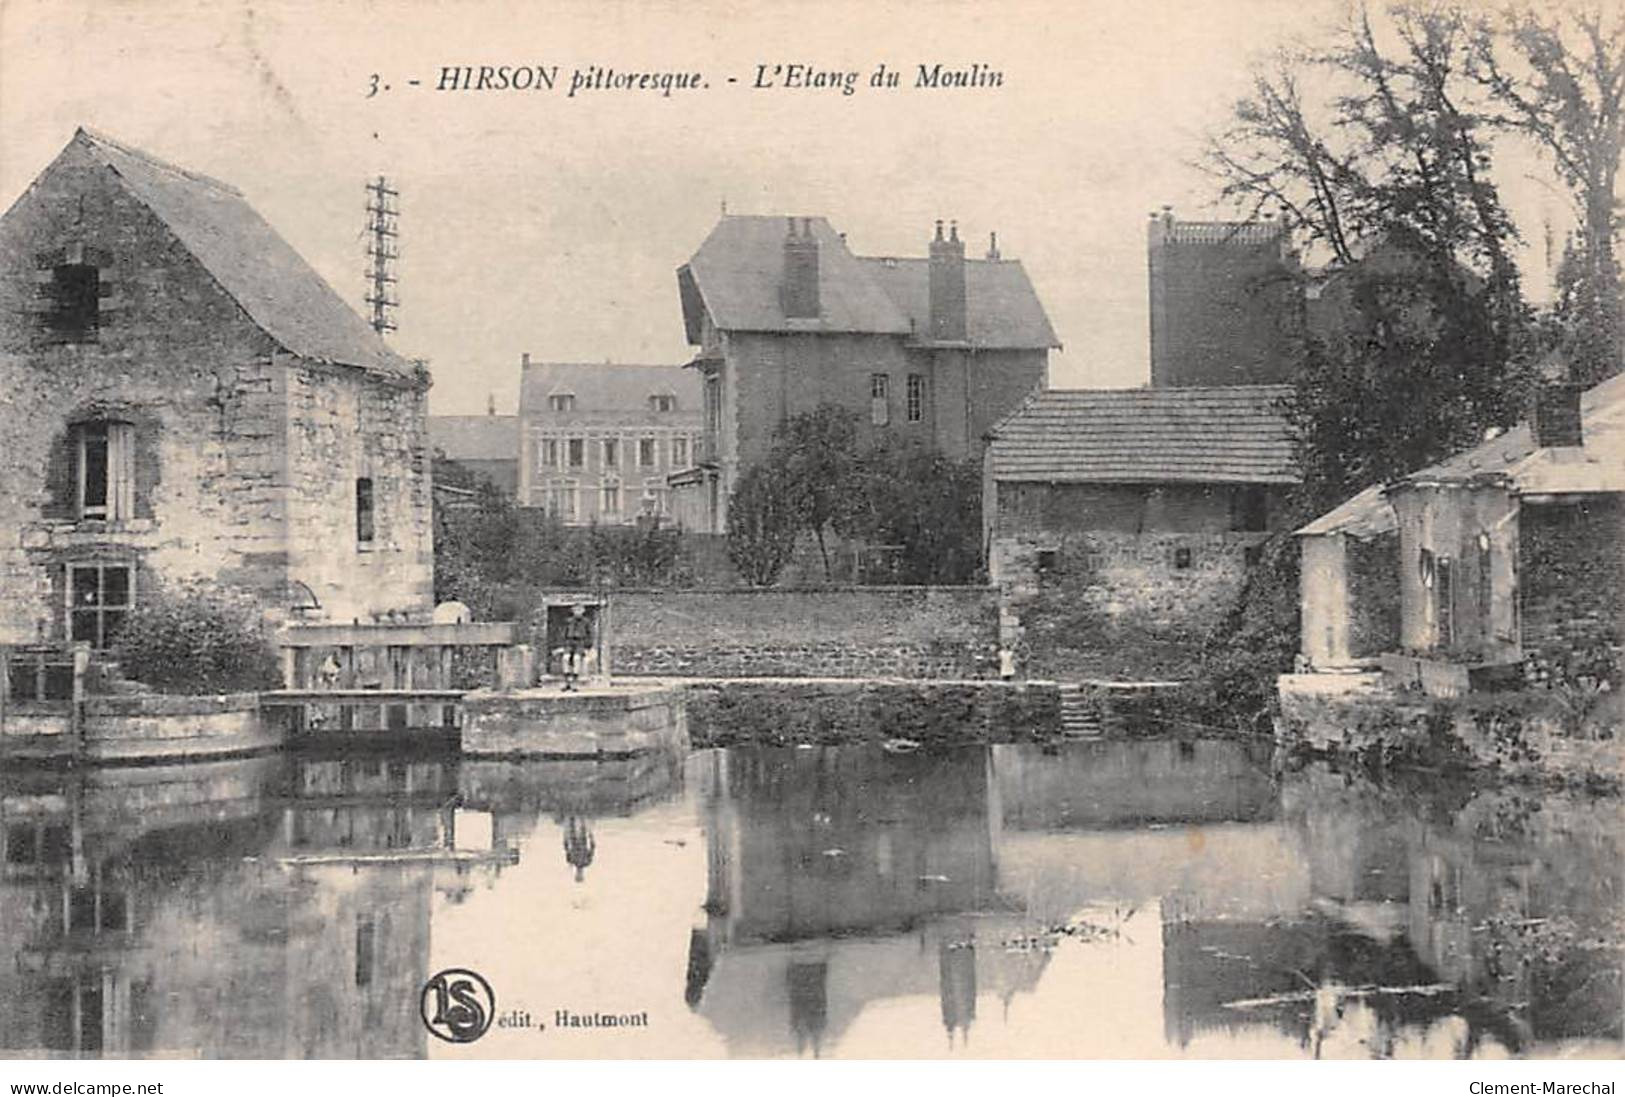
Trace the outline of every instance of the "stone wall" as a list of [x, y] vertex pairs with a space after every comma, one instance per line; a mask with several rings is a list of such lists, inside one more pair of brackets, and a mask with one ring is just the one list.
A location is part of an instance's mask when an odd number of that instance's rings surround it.
[[[349, 616], [431, 605], [432, 554], [423, 384], [304, 362], [283, 353], [160, 220], [76, 144], [0, 219], [0, 534], [0, 642], [62, 637], [65, 569], [70, 562], [130, 566], [136, 602], [159, 583], [220, 582], [255, 593], [273, 610], [286, 605], [289, 577], [326, 590], [323, 609]], [[93, 420], [128, 422], [132, 439], [132, 512], [110, 520], [79, 519], [75, 423]], [[45, 324], [51, 263], [81, 261], [98, 267], [101, 293], [95, 338], [60, 343]], [[382, 551], [358, 561], [354, 535], [355, 477], [371, 474], [376, 480]], [[289, 414], [312, 417], [291, 438]]]
[[[426, 393], [421, 387], [381, 378], [362, 380], [354, 370], [299, 362], [288, 380], [288, 505], [291, 536], [288, 548], [288, 575], [313, 589], [327, 618], [343, 621], [401, 610], [428, 610], [433, 605], [433, 567], [430, 451], [428, 447]], [[369, 545], [357, 540], [356, 481], [364, 477], [373, 481], [374, 539]]]
[[979, 678], [997, 675], [997, 591], [975, 587], [855, 587], [804, 590], [758, 589], [670, 591], [617, 591], [611, 593], [611, 663], [614, 674], [714, 677], [836, 677]]
[[907, 682], [899, 683], [836, 682], [778, 683], [739, 682], [692, 684], [685, 691], [689, 733], [695, 749], [736, 745], [784, 746], [805, 743], [831, 745], [910, 739], [932, 747], [972, 743], [1053, 741], [1061, 736], [1059, 693], [1054, 683], [1009, 683], [990, 681], [974, 683]]
[[1551, 686], [1573, 683], [1583, 678], [1611, 678], [1616, 687], [1620, 682], [1621, 645], [1625, 640], [1625, 504], [1616, 495], [1608, 499], [1580, 503], [1522, 504], [1519, 517], [1520, 557], [1520, 621], [1526, 674], [1531, 684]]
[[1246, 578], [1249, 550], [1267, 539], [1264, 533], [1143, 533], [1092, 532], [1000, 537], [993, 546], [995, 576], [1011, 586], [1013, 603], [1018, 607], [1034, 604], [1085, 610], [1113, 623], [1140, 627], [1153, 634], [1201, 635], [1232, 607]]

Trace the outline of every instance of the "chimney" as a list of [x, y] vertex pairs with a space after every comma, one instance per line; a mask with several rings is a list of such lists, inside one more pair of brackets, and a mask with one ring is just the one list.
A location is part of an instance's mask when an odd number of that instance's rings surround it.
[[988, 261], [999, 261], [1001, 257], [998, 246], [997, 236], [997, 232], [990, 232], [989, 245], [986, 257]]
[[798, 218], [787, 218], [787, 234], [784, 241], [784, 271], [781, 286], [781, 304], [786, 317], [817, 319], [821, 313], [819, 277], [819, 246], [811, 227], [811, 218], [802, 218], [798, 229]]
[[522, 368], [528, 368], [531, 363], [529, 352], [522, 352]]
[[1583, 429], [1580, 405], [1582, 386], [1567, 382], [1542, 384], [1536, 393], [1532, 418], [1532, 429], [1536, 445], [1541, 448], [1578, 447], [1583, 446]]
[[929, 336], [932, 341], [963, 342], [967, 337], [966, 279], [964, 245], [957, 232], [957, 223], [951, 224], [949, 237], [944, 240], [942, 220], [935, 223], [935, 236], [929, 248]]

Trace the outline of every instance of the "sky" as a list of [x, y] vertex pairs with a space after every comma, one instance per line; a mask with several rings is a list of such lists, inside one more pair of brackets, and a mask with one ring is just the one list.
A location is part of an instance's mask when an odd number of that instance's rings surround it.
[[[1183, 218], [1223, 216], [1214, 181], [1196, 166], [1203, 142], [1247, 88], [1249, 66], [1267, 50], [1336, 16], [1341, 0], [1015, 0], [1011, 2], [625, 2], [518, 3], [325, 0], [320, 3], [169, 0], [0, 0], [0, 208], [8, 207], [82, 125], [234, 185], [349, 302], [363, 309], [366, 181], [382, 172], [401, 193], [398, 351], [430, 362], [434, 414], [514, 410], [522, 352], [537, 360], [681, 363], [689, 360], [673, 273], [698, 247], [721, 213], [826, 215], [858, 254], [924, 255], [934, 219], [956, 219], [974, 256], [996, 230], [1003, 256], [1022, 260], [1064, 345], [1050, 369], [1056, 388], [1143, 385], [1147, 375], [1146, 216], [1167, 203]], [[443, 66], [559, 66], [557, 91], [436, 91]], [[565, 91], [572, 71], [594, 65], [624, 72], [699, 72], [709, 86], [688, 91]], [[857, 89], [755, 87], [758, 65], [859, 72]], [[1543, 219], [1561, 215], [1562, 202], [1517, 176], [1507, 196], [1537, 253]], [[998, 69], [999, 88], [910, 88], [919, 64]], [[878, 64], [901, 74], [903, 87], [887, 91], [866, 86]], [[1547, 279], [1540, 255], [1526, 254], [1526, 282], [1537, 292]]]

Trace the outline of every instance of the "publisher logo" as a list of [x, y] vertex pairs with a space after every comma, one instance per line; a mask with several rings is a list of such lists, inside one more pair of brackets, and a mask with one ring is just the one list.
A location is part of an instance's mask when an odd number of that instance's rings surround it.
[[428, 980], [420, 994], [420, 1014], [424, 1024], [430, 1033], [443, 1040], [454, 1043], [470, 1043], [480, 1038], [489, 1028], [495, 1013], [495, 996], [488, 982], [477, 973], [466, 969], [454, 968], [440, 971]]

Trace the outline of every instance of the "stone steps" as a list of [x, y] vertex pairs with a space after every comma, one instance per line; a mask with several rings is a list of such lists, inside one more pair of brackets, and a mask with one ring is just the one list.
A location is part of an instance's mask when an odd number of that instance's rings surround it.
[[1060, 700], [1062, 735], [1069, 739], [1089, 740], [1102, 738], [1103, 730], [1099, 713], [1089, 694], [1081, 685], [1074, 683], [1059, 683], [1058, 688]]

